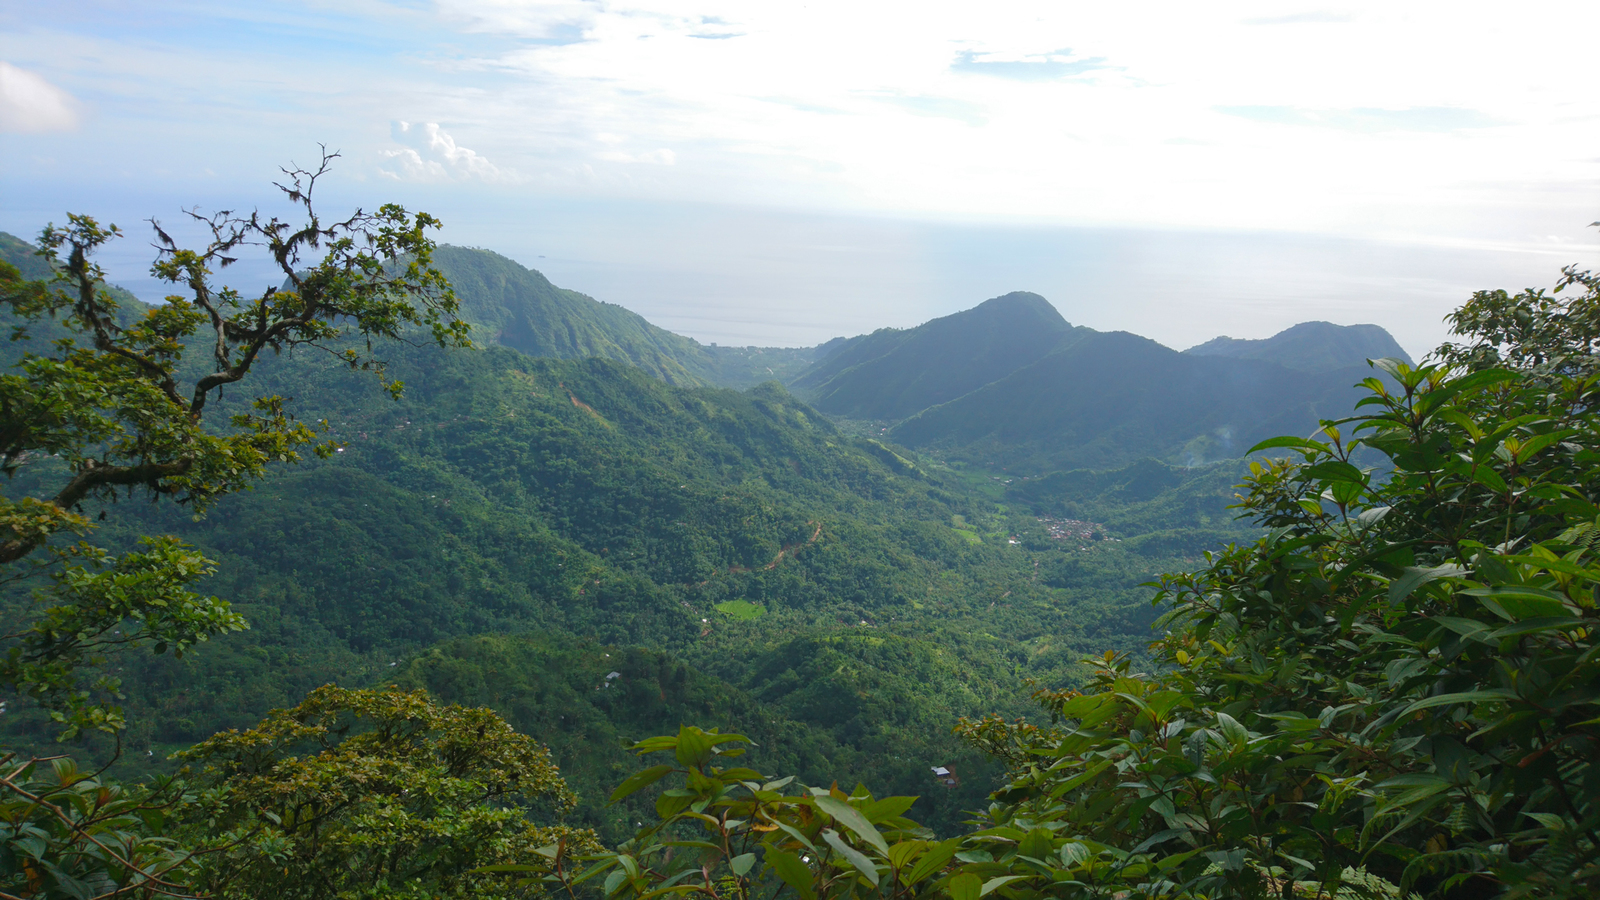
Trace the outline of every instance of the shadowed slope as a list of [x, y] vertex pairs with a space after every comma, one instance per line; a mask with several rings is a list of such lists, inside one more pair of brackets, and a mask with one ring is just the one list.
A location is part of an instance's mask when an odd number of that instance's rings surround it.
[[890, 436], [910, 447], [938, 447], [958, 457], [1034, 470], [1113, 466], [1144, 456], [1184, 463], [1236, 456], [1264, 436], [1310, 432], [1320, 417], [1347, 413], [1357, 396], [1350, 386], [1370, 372], [1365, 367], [1326, 373], [1297, 372], [1271, 362], [1201, 357], [1179, 353], [1148, 339], [1123, 332], [1102, 333], [1079, 328], [1051, 354], [957, 400], [928, 409], [895, 427]]
[[1196, 356], [1215, 356], [1275, 362], [1288, 368], [1311, 372], [1325, 372], [1345, 368], [1363, 366], [1368, 359], [1397, 358], [1409, 363], [1411, 359], [1386, 330], [1376, 325], [1364, 324], [1341, 326], [1326, 322], [1316, 321], [1297, 324], [1267, 339], [1249, 340], [1220, 337], [1188, 349], [1184, 353]]
[[866, 419], [904, 419], [928, 407], [954, 399], [988, 384], [1045, 355], [1071, 327], [1045, 299], [1033, 293], [1017, 292], [992, 299], [976, 307], [905, 330], [884, 329], [851, 342], [796, 378], [790, 385], [826, 413]]

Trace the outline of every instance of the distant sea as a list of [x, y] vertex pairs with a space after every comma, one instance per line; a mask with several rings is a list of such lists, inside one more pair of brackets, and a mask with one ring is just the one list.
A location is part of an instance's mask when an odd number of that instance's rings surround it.
[[[1380, 324], [1417, 358], [1446, 338], [1442, 317], [1479, 289], [1551, 286], [1566, 263], [1600, 267], [1594, 228], [1581, 232], [1587, 242], [1543, 249], [1531, 244], [1505, 248], [1432, 245], [1294, 233], [964, 224], [686, 204], [565, 199], [487, 198], [443, 193], [409, 203], [441, 215], [447, 225], [442, 240], [494, 250], [542, 272], [557, 284], [633, 310], [666, 329], [722, 345], [806, 346], [883, 327], [908, 327], [1017, 289], [1041, 293], [1073, 324], [1135, 332], [1180, 350], [1220, 335], [1261, 339], [1302, 320]], [[118, 221], [130, 235], [103, 256], [111, 278], [146, 299], [160, 299], [168, 290], [149, 276], [148, 198], [125, 213], [104, 209], [101, 220]], [[46, 216], [16, 205], [0, 216], [0, 228], [31, 239]], [[243, 262], [230, 271], [230, 281], [241, 286], [272, 284], [271, 270]], [[176, 207], [162, 216], [165, 225], [180, 224]], [[348, 194], [373, 188], [342, 184]]]
[[1042, 294], [1074, 325], [1135, 332], [1181, 350], [1217, 336], [1264, 338], [1301, 321], [1383, 325], [1416, 358], [1448, 338], [1442, 318], [1480, 289], [1552, 286], [1566, 263], [1600, 267], [1600, 254], [1514, 249], [1465, 248], [1287, 233], [935, 224], [876, 219], [746, 214], [697, 215], [652, 235], [626, 225], [615, 242], [548, 233], [544, 249], [530, 239], [524, 252], [502, 251], [542, 271], [556, 283], [628, 307], [665, 328], [708, 342], [736, 345], [807, 345], [888, 326], [905, 328], [1017, 289]]

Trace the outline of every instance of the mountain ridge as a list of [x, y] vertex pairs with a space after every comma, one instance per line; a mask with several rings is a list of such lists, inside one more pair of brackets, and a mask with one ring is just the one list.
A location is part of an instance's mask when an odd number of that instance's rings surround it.
[[789, 386], [825, 413], [863, 419], [902, 420], [922, 409], [960, 397], [1049, 352], [1058, 338], [1073, 328], [1042, 296], [1028, 292], [1013, 292], [990, 299], [970, 309], [934, 319], [909, 329], [883, 329], [852, 340], [793, 379]]
[[1360, 365], [1368, 359], [1397, 358], [1411, 365], [1412, 359], [1384, 328], [1371, 324], [1338, 325], [1324, 321], [1308, 321], [1291, 326], [1268, 338], [1253, 340], [1221, 336], [1182, 351], [1194, 356], [1216, 356], [1273, 361], [1292, 369], [1320, 372]]

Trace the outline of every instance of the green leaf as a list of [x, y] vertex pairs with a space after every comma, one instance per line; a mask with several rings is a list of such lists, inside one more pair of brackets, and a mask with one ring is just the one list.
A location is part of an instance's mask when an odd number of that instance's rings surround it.
[[1291, 448], [1324, 453], [1331, 453], [1331, 447], [1326, 444], [1308, 439], [1289, 436], [1279, 436], [1262, 441], [1245, 452], [1247, 456], [1258, 452], [1262, 450], [1278, 448]]
[[794, 854], [767, 845], [765, 849], [765, 860], [767, 865], [777, 872], [778, 876], [804, 900], [816, 900], [814, 885], [815, 878], [811, 869]]
[[729, 860], [729, 866], [731, 870], [736, 876], [741, 877], [745, 876], [750, 870], [754, 864], [756, 858], [754, 853], [744, 853]]
[[979, 897], [985, 897], [996, 889], [1014, 881], [1023, 880], [1028, 876], [1011, 875], [992, 878], [984, 882], [979, 893]]
[[1050, 797], [1056, 798], [1088, 782], [1113, 765], [1115, 761], [1111, 759], [1103, 759], [1082, 772], [1068, 779], [1064, 782], [1051, 790]]
[[613, 804], [645, 787], [654, 783], [675, 769], [671, 766], [663, 764], [651, 767], [634, 774], [622, 782], [610, 795], [609, 804]]
[[897, 870], [903, 870], [909, 861], [928, 847], [927, 842], [918, 840], [908, 840], [899, 842], [891, 846], [888, 855], [888, 860], [891, 866]]
[[969, 873], [961, 873], [952, 878], [948, 887], [950, 900], [980, 900], [983, 882], [977, 875]]
[[887, 856], [888, 848], [886, 841], [874, 826], [857, 809], [846, 802], [827, 795], [821, 795], [814, 798], [817, 806], [841, 825], [847, 828], [869, 843], [881, 853]]
[[913, 796], [895, 796], [882, 798], [868, 805], [866, 809], [862, 811], [863, 816], [870, 822], [875, 824], [904, 815], [915, 802], [917, 798]]
[[1569, 609], [1565, 597], [1558, 593], [1542, 589], [1522, 586], [1497, 586], [1493, 587], [1469, 589], [1461, 593], [1480, 598], [1491, 611], [1505, 615], [1514, 620], [1569, 616], [1573, 610]]
[[847, 860], [862, 876], [867, 878], [875, 887], [878, 883], [879, 877], [876, 866], [873, 861], [841, 839], [838, 833], [832, 829], [824, 829], [821, 834], [824, 841]]
[[1590, 622], [1582, 618], [1567, 616], [1527, 618], [1515, 624], [1506, 626], [1494, 631], [1486, 636], [1490, 641], [1527, 634], [1554, 631], [1566, 631], [1589, 626]]
[[1485, 463], [1476, 467], [1473, 473], [1473, 480], [1498, 494], [1503, 494], [1508, 490], [1508, 486], [1502, 477], [1492, 468]]
[[1368, 477], [1358, 468], [1350, 463], [1339, 460], [1329, 460], [1307, 467], [1304, 471], [1305, 476], [1321, 481], [1354, 483], [1358, 485], [1365, 485]]
[[910, 871], [901, 873], [901, 882], [909, 887], [937, 874], [948, 864], [960, 846], [961, 838], [952, 838], [934, 845], [918, 859]]
[[677, 736], [656, 736], [639, 741], [629, 749], [641, 754], [677, 748], [678, 740]]
[[1391, 604], [1398, 604], [1407, 598], [1418, 586], [1442, 579], [1463, 577], [1469, 572], [1460, 566], [1453, 564], [1445, 564], [1434, 567], [1420, 567], [1408, 566], [1401, 577], [1391, 582], [1387, 598]]
[[675, 756], [681, 765], [693, 767], [704, 767], [709, 760], [713, 743], [709, 736], [699, 729], [691, 726], [682, 726], [678, 735]]
[[659, 817], [663, 819], [670, 819], [685, 810], [695, 802], [696, 798], [692, 791], [666, 791], [656, 799], [655, 808]]
[[1519, 699], [1514, 692], [1506, 689], [1490, 689], [1442, 694], [1411, 703], [1401, 714], [1402, 718], [1421, 710], [1442, 706], [1486, 702], [1510, 702]]

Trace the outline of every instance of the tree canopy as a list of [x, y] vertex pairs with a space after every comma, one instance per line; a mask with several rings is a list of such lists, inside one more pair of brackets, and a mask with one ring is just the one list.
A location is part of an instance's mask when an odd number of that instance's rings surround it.
[[[84, 535], [93, 527], [81, 508], [137, 493], [172, 498], [202, 513], [216, 497], [248, 487], [272, 462], [296, 462], [305, 451], [325, 456], [335, 448], [311, 425], [295, 418], [285, 398], [264, 393], [222, 424], [205, 420], [208, 403], [245, 378], [264, 352], [309, 346], [337, 355], [346, 365], [385, 373], [374, 339], [408, 339], [419, 330], [440, 347], [467, 345], [468, 325], [456, 316], [459, 304], [445, 279], [431, 265], [433, 217], [391, 204], [329, 222], [313, 206], [314, 189], [337, 155], [324, 152], [316, 169], [286, 168], [279, 190], [303, 215], [302, 221], [228, 211], [188, 214], [209, 236], [201, 249], [186, 249], [153, 219], [157, 253], [151, 272], [183, 292], [146, 307], [108, 288], [93, 254], [121, 230], [72, 213], [66, 227], [48, 226], [40, 236], [41, 256], [55, 273], [51, 280], [24, 280], [15, 265], [0, 265], [0, 302], [22, 351], [13, 371], [0, 376], [0, 468], [10, 482], [25, 465], [33, 482], [54, 486], [13, 497], [0, 493], [0, 577], [10, 580], [49, 571], [50, 583], [39, 592], [43, 615], [1, 639], [0, 683], [56, 710], [69, 735], [84, 727], [115, 730], [119, 722], [109, 683], [94, 700], [74, 673], [112, 646], [143, 645], [177, 653], [211, 635], [245, 627], [224, 601], [187, 592], [185, 586], [210, 570], [206, 561], [174, 540], [150, 537], [144, 550], [116, 559], [87, 543], [50, 542], [61, 533]], [[218, 281], [218, 273], [251, 251], [264, 254], [284, 280], [252, 297]], [[47, 341], [31, 339], [40, 328], [57, 338]], [[384, 378], [386, 388], [398, 396], [402, 384]], [[44, 547], [47, 559], [26, 565]]]
[[[1253, 464], [1239, 507], [1269, 529], [1259, 541], [1209, 552], [1205, 567], [1162, 577], [1154, 602], [1166, 611], [1148, 657], [1104, 653], [1084, 690], [1038, 692], [1049, 723], [991, 717], [962, 723], [966, 737], [1009, 764], [1009, 779], [933, 874], [906, 879], [902, 867], [943, 847], [921, 840], [914, 823], [895, 820], [893, 836], [852, 824], [885, 806], [864, 790], [781, 797], [766, 775], [704, 767], [715, 748], [693, 733], [641, 742], [641, 753], [677, 746], [681, 769], [654, 766], [619, 788], [619, 796], [678, 770], [688, 783], [660, 793], [662, 822], [691, 818], [706, 838], [674, 846], [654, 823], [587, 871], [542, 877], [578, 881], [607, 872], [607, 896], [696, 893], [717, 897], [773, 896], [1006, 898], [1591, 897], [1600, 891], [1600, 657], [1593, 639], [1600, 621], [1600, 418], [1593, 410], [1600, 382], [1589, 334], [1597, 280], [1569, 269], [1561, 285], [1582, 295], [1480, 293], [1451, 320], [1462, 339], [1420, 366], [1379, 360], [1357, 416], [1325, 422], [1314, 436], [1272, 438], [1254, 449], [1291, 455]], [[674, 860], [666, 846], [697, 847], [691, 860]]]

